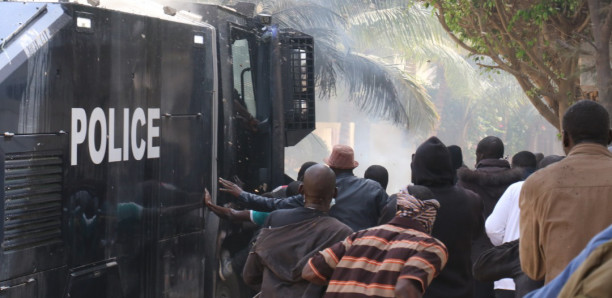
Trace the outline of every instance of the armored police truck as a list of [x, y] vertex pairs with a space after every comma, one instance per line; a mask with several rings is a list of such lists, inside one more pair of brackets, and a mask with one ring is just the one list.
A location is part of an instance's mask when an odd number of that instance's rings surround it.
[[[202, 189], [216, 190], [218, 177], [240, 177], [246, 190], [263, 192], [284, 183], [284, 148], [295, 144], [314, 129], [313, 38], [298, 31], [279, 28], [268, 15], [255, 15], [253, 5], [241, 3], [233, 7], [182, 3], [171, 6], [132, 0], [121, 3], [89, 0], [85, 3], [63, 2], [0, 2], [0, 241], [0, 297], [238, 297], [240, 288], [218, 279], [219, 251], [225, 238], [235, 228], [206, 211], [202, 203]], [[213, 191], [213, 200], [220, 204], [229, 200]]]

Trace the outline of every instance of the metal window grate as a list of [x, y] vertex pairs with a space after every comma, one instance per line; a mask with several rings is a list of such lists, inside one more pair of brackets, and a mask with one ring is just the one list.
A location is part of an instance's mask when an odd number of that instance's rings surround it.
[[[311, 37], [300, 32], [294, 31], [289, 29], [283, 32], [282, 43], [284, 47], [284, 56], [290, 78], [285, 86], [289, 87], [289, 94], [285, 94], [285, 126], [289, 137], [295, 140], [288, 140], [289, 144], [295, 143], [314, 129], [316, 120], [315, 113], [315, 93], [314, 62], [314, 41]], [[296, 132], [294, 136], [291, 135], [292, 131]]]
[[61, 202], [62, 180], [62, 157], [60, 152], [36, 152], [34, 153], [25, 153], [9, 154], [5, 155], [4, 174], [4, 216], [2, 250], [7, 251], [20, 250], [42, 245], [61, 242]]

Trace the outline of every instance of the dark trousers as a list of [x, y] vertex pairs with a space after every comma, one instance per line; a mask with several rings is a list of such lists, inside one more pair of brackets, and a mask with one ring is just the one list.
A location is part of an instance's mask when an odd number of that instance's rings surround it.
[[495, 298], [514, 298], [515, 296], [515, 291], [511, 290], [497, 289], [494, 290], [495, 296]]
[[481, 282], [474, 280], [474, 298], [495, 298], [495, 294], [493, 288], [493, 282]]

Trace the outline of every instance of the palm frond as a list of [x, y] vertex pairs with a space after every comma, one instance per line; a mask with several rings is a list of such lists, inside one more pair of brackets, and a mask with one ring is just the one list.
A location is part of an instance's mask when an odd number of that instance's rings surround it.
[[341, 16], [328, 8], [312, 3], [304, 3], [278, 10], [273, 12], [273, 18], [282, 25], [299, 30], [304, 30], [308, 28], [335, 28], [338, 30], [345, 30], [347, 26], [346, 20]]
[[333, 30], [319, 29], [308, 30], [307, 33], [315, 37], [315, 81], [319, 97], [329, 97], [335, 93], [336, 81], [338, 74], [336, 70], [343, 71], [343, 64], [338, 62], [343, 61], [344, 52], [338, 50], [338, 46], [335, 39], [335, 35]]
[[347, 86], [350, 93], [349, 100], [355, 104], [362, 110], [377, 118], [387, 119], [397, 124], [402, 125], [411, 130], [420, 131], [430, 131], [438, 120], [438, 115], [425, 89], [412, 77], [395, 66], [389, 65], [377, 57], [364, 55], [356, 53], [349, 53], [344, 57], [342, 75], [342, 82]]
[[452, 40], [448, 38], [435, 18], [429, 10], [424, 8], [420, 5], [403, 6], [367, 11], [351, 16], [348, 20], [351, 26], [351, 33], [366, 38], [375, 38], [384, 39], [395, 43], [394, 46], [410, 46], [424, 42], [429, 42], [433, 41], [437, 43], [447, 42], [452, 45]]

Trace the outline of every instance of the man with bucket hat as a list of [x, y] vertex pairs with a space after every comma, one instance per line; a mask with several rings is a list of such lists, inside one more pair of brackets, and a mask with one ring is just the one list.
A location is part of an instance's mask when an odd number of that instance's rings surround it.
[[[356, 177], [352, 172], [359, 164], [354, 158], [354, 152], [351, 147], [344, 145], [335, 145], [329, 157], [324, 159], [325, 163], [335, 172], [338, 191], [334, 206], [329, 211], [329, 215], [336, 218], [356, 231], [376, 226], [382, 210], [388, 201], [388, 196], [383, 188], [377, 182], [367, 179]], [[240, 187], [229, 181], [222, 179], [218, 179], [222, 187], [220, 191], [229, 193], [238, 198], [247, 208], [260, 211], [272, 211], [278, 209], [294, 208], [304, 205], [304, 199], [302, 194], [283, 199], [277, 199], [267, 198], [243, 191]]]
[[353, 174], [353, 170], [360, 164], [354, 160], [354, 152], [351, 147], [344, 145], [335, 145], [330, 156], [323, 161], [336, 173], [336, 182], [338, 189], [338, 195], [336, 199], [336, 203], [330, 210], [330, 215], [338, 219], [356, 231], [378, 225], [378, 220], [384, 207], [387, 203], [388, 197], [386, 193], [379, 183], [371, 180], [357, 177]]

